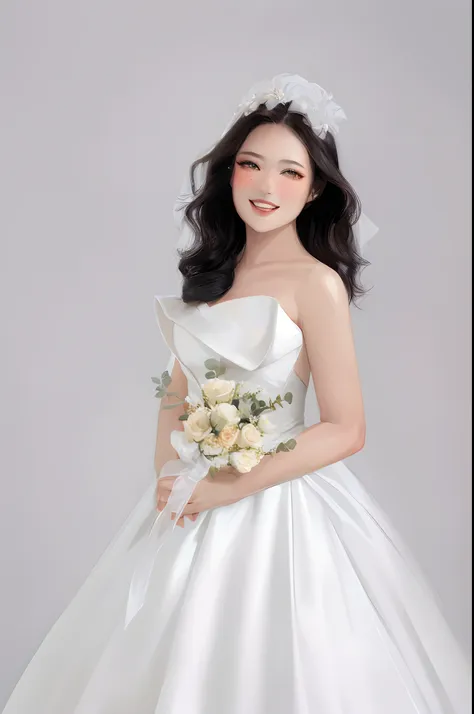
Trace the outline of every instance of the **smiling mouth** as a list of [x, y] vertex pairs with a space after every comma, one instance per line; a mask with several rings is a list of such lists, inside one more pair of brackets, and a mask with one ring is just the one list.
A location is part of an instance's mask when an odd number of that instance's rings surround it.
[[262, 214], [268, 214], [278, 209], [280, 207], [276, 206], [274, 207], [270, 206], [263, 208], [265, 207], [256, 206], [252, 200], [249, 200], [249, 201], [254, 209], [258, 212]]

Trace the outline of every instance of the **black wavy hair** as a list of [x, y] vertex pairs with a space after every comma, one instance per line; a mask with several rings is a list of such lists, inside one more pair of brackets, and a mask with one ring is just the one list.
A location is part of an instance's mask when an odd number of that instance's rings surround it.
[[[189, 173], [193, 197], [184, 210], [184, 219], [192, 229], [194, 240], [191, 246], [179, 252], [179, 269], [183, 277], [182, 298], [184, 302], [215, 302], [232, 287], [236, 267], [242, 255], [246, 240], [246, 226], [234, 207], [230, 180], [236, 155], [249, 133], [258, 126], [266, 123], [281, 124], [290, 128], [299, 138], [308, 151], [313, 173], [313, 188], [319, 191], [318, 197], [306, 205], [296, 219], [296, 228], [300, 242], [310, 255], [338, 272], [345, 285], [350, 302], [367, 291], [358, 283], [358, 271], [370, 264], [358, 252], [353, 227], [361, 213], [361, 203], [356, 193], [339, 169], [338, 153], [334, 136], [327, 130], [324, 140], [316, 135], [305, 115], [289, 110], [291, 102], [277, 104], [271, 111], [263, 104], [246, 116], [241, 116], [215, 146], [205, 155], [193, 162]], [[199, 165], [208, 163], [202, 188], [196, 191], [195, 173]]]

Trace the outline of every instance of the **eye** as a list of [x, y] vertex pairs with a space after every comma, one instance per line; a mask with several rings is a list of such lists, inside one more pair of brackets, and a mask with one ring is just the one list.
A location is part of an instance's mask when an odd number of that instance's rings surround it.
[[298, 172], [294, 170], [289, 170], [291, 169], [285, 171], [285, 173], [287, 173], [292, 174], [294, 178], [296, 178], [300, 179], [304, 178], [303, 175]]
[[[291, 175], [294, 179], [298, 180], [304, 178], [304, 176], [295, 170], [288, 169], [283, 172], [283, 174], [287, 173]], [[242, 161], [237, 161], [236, 163], [240, 166], [256, 167], [258, 169], [259, 167], [253, 162], [249, 160], [244, 160]]]
[[258, 167], [254, 162], [248, 160], [244, 160], [244, 161], [237, 162], [239, 166], [245, 166], [250, 165]]

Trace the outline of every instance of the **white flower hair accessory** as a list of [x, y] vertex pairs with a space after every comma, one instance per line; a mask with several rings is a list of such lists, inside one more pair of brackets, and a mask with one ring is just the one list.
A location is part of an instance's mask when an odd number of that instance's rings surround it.
[[237, 109], [222, 135], [222, 137], [241, 116], [246, 116], [257, 109], [260, 104], [264, 104], [271, 111], [277, 104], [291, 102], [289, 110], [305, 115], [317, 136], [324, 139], [328, 130], [335, 135], [339, 130], [339, 124], [348, 118], [342, 108], [333, 100], [333, 96], [316, 83], [311, 83], [300, 75], [287, 73], [282, 73], [269, 80], [264, 80], [254, 84], [242, 99]]

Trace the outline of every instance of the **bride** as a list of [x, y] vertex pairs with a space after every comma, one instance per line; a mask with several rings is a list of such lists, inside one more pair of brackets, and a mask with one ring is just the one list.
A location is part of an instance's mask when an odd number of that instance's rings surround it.
[[[155, 295], [156, 322], [171, 353], [168, 368], [155, 380], [161, 400], [155, 454], [156, 483], [151, 485], [80, 590], [43, 641], [8, 701], [3, 714], [465, 714], [469, 713], [470, 670], [416, 564], [387, 519], [342, 460], [365, 446], [365, 417], [350, 318], [350, 303], [363, 292], [357, 276], [365, 264], [360, 248], [376, 229], [361, 212], [357, 194], [340, 172], [335, 137], [345, 113], [322, 88], [296, 75], [284, 74], [250, 88], [215, 148], [191, 166], [190, 183], [178, 200], [182, 235], [193, 241], [180, 251], [182, 295]], [[237, 384], [263, 393], [273, 406], [270, 418], [259, 420], [251, 409], [244, 428], [232, 420], [238, 400]], [[319, 409], [319, 422], [307, 428], [304, 423], [305, 397], [312, 377]], [[208, 408], [195, 408], [206, 392]], [[210, 466], [220, 458], [218, 471]]]

